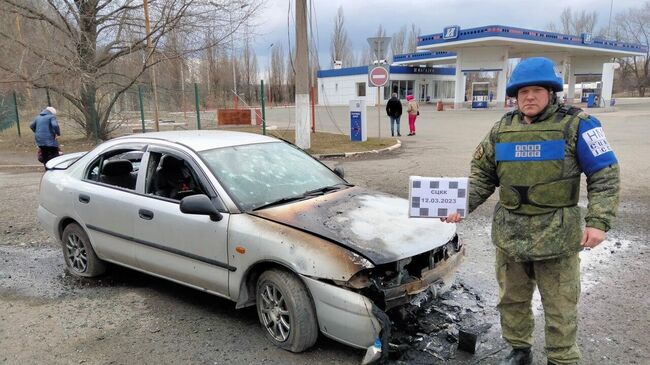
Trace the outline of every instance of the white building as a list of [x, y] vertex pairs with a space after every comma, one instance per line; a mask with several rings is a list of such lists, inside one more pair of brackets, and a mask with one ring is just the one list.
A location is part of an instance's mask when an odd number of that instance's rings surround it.
[[[455, 68], [437, 67], [422, 67], [390, 66], [390, 78], [388, 86], [379, 88], [380, 96], [380, 104], [385, 104], [390, 97], [392, 92], [396, 92], [400, 99], [405, 99], [407, 95], [411, 94], [421, 102], [435, 102], [440, 100], [446, 102], [453, 102], [454, 98]], [[368, 66], [346, 68], [318, 71], [318, 105], [348, 105], [350, 100], [359, 99], [366, 99], [366, 105], [372, 106], [377, 104], [377, 88], [368, 85]]]
[[[467, 74], [491, 72], [497, 76], [496, 90], [488, 89], [489, 100], [502, 107], [506, 102], [506, 89], [509, 65], [511, 60], [540, 56], [548, 57], [556, 63], [559, 76], [567, 83], [567, 103], [580, 102], [582, 95], [576, 93], [576, 76], [589, 76], [601, 82], [592, 92], [596, 93], [602, 106], [610, 105], [615, 65], [611, 59], [618, 57], [645, 56], [647, 49], [644, 45], [594, 38], [589, 34], [571, 35], [499, 25], [489, 25], [475, 28], [462, 29], [458, 26], [445, 27], [441, 33], [418, 36], [418, 52], [394, 56], [390, 74], [390, 86], [380, 89], [380, 103], [384, 104], [394, 89], [403, 100], [407, 94], [413, 94], [417, 100], [434, 102], [438, 101], [453, 102], [456, 109], [467, 107], [477, 96], [473, 93], [467, 101]], [[318, 71], [319, 105], [348, 105], [349, 100], [365, 98], [367, 105], [377, 105], [377, 88], [368, 86], [368, 66]]]

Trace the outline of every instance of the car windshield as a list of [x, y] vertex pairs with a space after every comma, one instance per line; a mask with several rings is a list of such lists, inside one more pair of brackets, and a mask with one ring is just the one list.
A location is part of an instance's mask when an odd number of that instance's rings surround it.
[[311, 196], [314, 191], [325, 193], [335, 189], [323, 189], [335, 186], [343, 188], [348, 184], [329, 169], [305, 153], [284, 142], [274, 142], [221, 148], [199, 152], [212, 172], [242, 209], [247, 211], [272, 204], [276, 202], [280, 203]]

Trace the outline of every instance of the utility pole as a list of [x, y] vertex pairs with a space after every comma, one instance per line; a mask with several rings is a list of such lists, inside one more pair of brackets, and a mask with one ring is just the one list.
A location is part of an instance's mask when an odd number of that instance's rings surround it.
[[155, 127], [156, 131], [159, 131], [159, 119], [158, 98], [157, 93], [156, 80], [154, 51], [153, 46], [151, 40], [151, 34], [150, 21], [148, 9], [148, 0], [143, 0], [144, 13], [145, 19], [145, 27], [147, 38], [147, 47], [149, 55], [148, 59], [144, 62], [149, 62], [148, 60], [150, 57], [152, 64], [150, 70], [152, 82], [152, 88], [154, 96], [154, 111]]
[[296, 85], [295, 98], [295, 120], [296, 124], [295, 137], [296, 145], [300, 148], [308, 150], [311, 146], [310, 140], [309, 95], [308, 52], [306, 5], [306, 0], [296, 0], [296, 46], [295, 81]]

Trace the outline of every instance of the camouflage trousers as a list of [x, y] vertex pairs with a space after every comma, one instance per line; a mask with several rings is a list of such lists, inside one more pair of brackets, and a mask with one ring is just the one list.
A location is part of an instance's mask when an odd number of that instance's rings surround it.
[[499, 299], [497, 307], [501, 316], [502, 337], [514, 348], [531, 348], [533, 343], [534, 318], [531, 305], [533, 293], [536, 285], [541, 295], [545, 318], [545, 348], [548, 359], [557, 364], [567, 364], [579, 362], [580, 352], [576, 344], [577, 322], [577, 305], [580, 294], [580, 260], [578, 254], [540, 261], [516, 262], [497, 248], [496, 257], [496, 274], [499, 287]]

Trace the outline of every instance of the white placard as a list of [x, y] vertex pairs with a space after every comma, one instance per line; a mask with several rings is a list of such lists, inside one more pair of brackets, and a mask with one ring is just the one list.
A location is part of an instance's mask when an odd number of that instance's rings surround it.
[[418, 217], [429, 218], [446, 217], [451, 213], [456, 212], [460, 214], [462, 218], [466, 218], [468, 207], [468, 178], [464, 177], [457, 178], [449, 177], [445, 177], [435, 178], [431, 177], [411, 176], [409, 180], [409, 217]]

